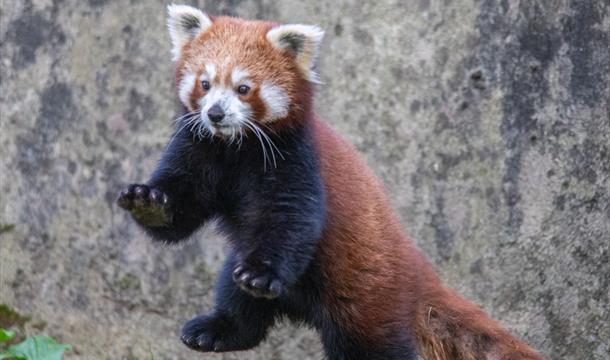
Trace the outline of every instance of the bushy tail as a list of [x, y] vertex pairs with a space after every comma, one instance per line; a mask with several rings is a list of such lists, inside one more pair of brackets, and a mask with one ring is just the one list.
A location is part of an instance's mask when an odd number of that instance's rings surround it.
[[428, 289], [424, 289], [420, 295], [422, 300], [418, 306], [416, 317], [416, 339], [420, 355], [427, 360], [546, 360], [526, 344], [513, 336], [477, 306], [467, 301], [455, 292], [442, 286], [437, 279], [430, 279], [429, 285], [433, 285]]

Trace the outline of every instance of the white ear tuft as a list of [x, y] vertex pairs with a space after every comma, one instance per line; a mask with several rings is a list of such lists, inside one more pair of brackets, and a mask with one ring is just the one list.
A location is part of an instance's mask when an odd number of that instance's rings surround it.
[[297, 64], [307, 79], [312, 82], [319, 82], [318, 77], [314, 70], [315, 65], [324, 33], [324, 31], [316, 26], [296, 24], [284, 25], [275, 27], [268, 31], [266, 36], [273, 46], [279, 49], [286, 50], [294, 54]]
[[203, 12], [193, 7], [185, 5], [178, 5], [172, 4], [167, 6], [168, 15], [167, 24], [172, 44], [172, 59], [176, 61], [179, 57], [183, 46], [193, 39], [197, 35], [204, 31], [212, 25], [212, 20]]

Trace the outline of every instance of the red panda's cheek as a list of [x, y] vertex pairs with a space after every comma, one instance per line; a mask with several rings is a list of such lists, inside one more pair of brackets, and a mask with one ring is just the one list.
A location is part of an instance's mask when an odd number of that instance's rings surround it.
[[180, 101], [190, 110], [192, 111], [198, 108], [198, 100], [203, 96], [201, 87], [197, 79], [197, 75], [191, 72], [185, 71], [179, 78], [178, 89], [178, 93]]
[[287, 93], [283, 88], [284, 87], [268, 82], [264, 82], [261, 86], [259, 92], [259, 97], [264, 107], [265, 111], [264, 117], [262, 119], [263, 122], [271, 122], [285, 118], [288, 114], [290, 102], [290, 98]]
[[250, 105], [252, 113], [252, 117], [257, 121], [261, 121], [265, 115], [266, 111], [265, 102], [260, 98], [260, 89], [255, 89], [248, 97], [245, 101]]
[[205, 95], [203, 90], [200, 85], [196, 83], [190, 95], [189, 102], [189, 106], [191, 110], [197, 110], [200, 106], [200, 102], [201, 98]]
[[189, 106], [190, 102], [190, 98], [194, 88], [196, 80], [196, 75], [191, 73], [186, 73], [181, 76], [180, 81], [178, 85], [178, 94], [181, 101], [185, 106]]

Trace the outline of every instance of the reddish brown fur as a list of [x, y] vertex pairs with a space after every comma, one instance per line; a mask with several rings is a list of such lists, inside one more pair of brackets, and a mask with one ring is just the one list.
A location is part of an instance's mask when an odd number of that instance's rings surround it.
[[[221, 59], [229, 61], [228, 68], [237, 66], [247, 70], [253, 80], [258, 83], [267, 80], [279, 85], [286, 91], [290, 99], [289, 116], [266, 126], [276, 129], [303, 121], [312, 121], [327, 199], [327, 223], [316, 259], [321, 270], [326, 291], [322, 299], [325, 316], [342, 325], [343, 329], [364, 343], [375, 343], [389, 336], [391, 331], [402, 328], [415, 339], [420, 354], [427, 360], [480, 360], [543, 359], [535, 351], [511, 335], [476, 306], [442, 285], [431, 265], [403, 233], [400, 223], [388, 203], [381, 184], [372, 173], [355, 149], [315, 116], [310, 116], [312, 86], [299, 71], [290, 53], [273, 48], [265, 38], [266, 33], [275, 24], [264, 22], [253, 22], [227, 17], [218, 17], [210, 28], [184, 47], [182, 55], [177, 64], [176, 76], [179, 83], [186, 67], [201, 72], [207, 62]], [[245, 100], [251, 103], [259, 120], [266, 109], [256, 89]], [[199, 99], [204, 93], [196, 84], [197, 90], [193, 91], [192, 99]]]
[[[240, 68], [248, 71], [248, 78], [257, 84], [267, 81], [279, 86], [285, 91], [289, 99], [290, 106], [288, 116], [280, 122], [266, 124], [267, 128], [286, 126], [303, 119], [311, 101], [311, 84], [302, 77], [294, 60], [294, 55], [286, 51], [280, 51], [273, 47], [266, 38], [266, 34], [275, 24], [270, 22], [248, 21], [231, 17], [216, 17], [211, 27], [183, 47], [181, 56], [176, 65], [176, 82], [178, 86], [187, 69], [195, 72], [197, 76], [201, 75], [207, 63], [216, 63], [220, 60], [225, 61], [221, 64], [223, 69], [229, 70], [223, 73], [224, 78], [218, 79], [221, 75], [217, 72], [215, 81], [221, 81], [225, 84], [230, 83], [230, 70], [236, 68]], [[258, 94], [259, 89], [255, 88], [249, 95], [242, 99], [252, 106], [255, 118], [262, 119], [266, 111], [264, 103]], [[200, 84], [196, 83], [191, 94], [191, 108], [197, 109], [197, 101], [203, 94]]]
[[524, 343], [516, 339], [478, 308], [441, 284], [432, 266], [404, 235], [396, 216], [388, 204], [382, 186], [354, 149], [324, 123], [314, 119], [315, 137], [320, 156], [322, 173], [326, 188], [329, 219], [318, 257], [328, 291], [324, 300], [329, 312], [328, 316], [336, 318], [363, 341], [373, 342], [387, 337], [388, 325], [393, 324], [408, 328], [415, 339], [420, 353], [426, 360], [481, 360], [544, 359]]

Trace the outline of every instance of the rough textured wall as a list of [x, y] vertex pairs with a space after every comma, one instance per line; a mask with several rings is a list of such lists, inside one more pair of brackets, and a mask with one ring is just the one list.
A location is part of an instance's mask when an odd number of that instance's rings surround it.
[[[198, 3], [210, 12], [295, 22], [318, 23], [328, 31], [319, 68], [324, 82], [317, 97], [318, 112], [357, 145], [384, 183], [411, 236], [434, 261], [444, 279], [552, 359], [606, 359], [610, 350], [609, 310], [610, 177], [610, 10], [606, 1], [512, 0], [475, 2], [463, 0], [375, 1], [227, 0]], [[211, 287], [223, 256], [222, 242], [210, 231], [202, 232], [186, 246], [169, 248], [151, 244], [112, 202], [123, 183], [146, 179], [169, 136], [171, 120], [176, 114], [164, 4], [150, 1], [3, 0], [0, 16], [1, 62], [1, 165], [0, 301], [47, 324], [44, 331], [76, 346], [67, 359], [191, 359], [202, 357], [185, 349], [177, 338], [182, 322], [211, 305]], [[315, 333], [284, 325], [260, 348], [247, 353], [205, 357], [212, 359], [320, 359], [320, 347]]]

